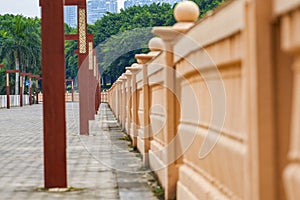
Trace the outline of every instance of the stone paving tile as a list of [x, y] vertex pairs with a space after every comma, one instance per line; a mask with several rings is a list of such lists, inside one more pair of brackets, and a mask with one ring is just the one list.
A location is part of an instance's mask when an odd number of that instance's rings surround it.
[[68, 192], [50, 192], [38, 191], [38, 189], [43, 187], [43, 148], [42, 105], [27, 106], [20, 108], [4, 109], [0, 109], [0, 196], [0, 200], [5, 199], [21, 200], [26, 199], [104, 199], [156, 199], [148, 185], [149, 178], [147, 170], [143, 170], [141, 159], [139, 155], [128, 147], [128, 141], [120, 140], [124, 135], [118, 126], [116, 120], [106, 104], [102, 104], [95, 121], [90, 121], [90, 136], [78, 136], [78, 115], [79, 117], [78, 103], [67, 103], [66, 108], [67, 130], [67, 141], [68, 185], [77, 189], [76, 191]]

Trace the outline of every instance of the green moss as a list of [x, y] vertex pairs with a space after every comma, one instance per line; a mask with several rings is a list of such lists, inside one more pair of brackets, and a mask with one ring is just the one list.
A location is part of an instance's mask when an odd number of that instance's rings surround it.
[[118, 139], [122, 140], [129, 141], [131, 142], [131, 139], [128, 135], [124, 135], [124, 137]]
[[157, 185], [153, 187], [152, 186], [152, 191], [156, 197], [158, 197], [160, 199], [164, 199], [164, 191], [162, 187], [158, 185]]

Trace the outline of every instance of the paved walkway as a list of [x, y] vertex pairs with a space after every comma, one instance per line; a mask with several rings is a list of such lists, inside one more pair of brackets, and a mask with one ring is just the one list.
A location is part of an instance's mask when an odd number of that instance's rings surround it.
[[140, 156], [129, 147], [129, 143], [117, 124], [116, 120], [106, 104], [101, 104], [99, 115], [97, 115], [95, 121], [90, 122], [90, 136], [78, 136], [78, 103], [67, 103], [67, 117], [68, 153], [67, 157], [68, 169], [68, 184], [73, 190], [68, 192], [43, 191], [43, 143], [42, 120], [42, 105], [26, 106], [22, 108], [0, 109], [0, 199], [67, 199], [147, 199], [152, 200], [157, 199], [153, 194], [149, 185], [155, 182], [152, 176], [142, 166], [142, 162]]

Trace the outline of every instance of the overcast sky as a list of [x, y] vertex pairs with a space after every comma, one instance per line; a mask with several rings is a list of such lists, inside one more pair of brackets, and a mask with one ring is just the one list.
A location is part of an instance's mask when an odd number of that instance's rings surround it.
[[32, 17], [36, 17], [36, 16], [40, 17], [40, 13], [39, 0], [0, 0], [0, 14], [2, 15], [7, 13], [12, 14], [22, 14], [23, 16]]
[[[40, 19], [40, 13], [39, 0], [0, 0], [0, 15], [7, 14], [5, 13], [14, 14], [21, 14], [24, 16], [30, 17], [34, 17], [38, 16]], [[124, 0], [118, 0], [118, 8], [123, 8]]]

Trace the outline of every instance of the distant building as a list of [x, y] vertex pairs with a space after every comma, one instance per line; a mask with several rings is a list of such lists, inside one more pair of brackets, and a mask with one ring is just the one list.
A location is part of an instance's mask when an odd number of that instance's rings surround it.
[[135, 5], [134, 2], [134, 0], [125, 0], [124, 3], [124, 9], [128, 9], [126, 8], [131, 7]]
[[73, 27], [77, 27], [77, 7], [75, 6], [65, 6], [64, 9], [64, 22], [70, 26]]
[[87, 20], [88, 24], [92, 24], [96, 22], [99, 19], [107, 12], [116, 13], [118, 9], [117, 4], [117, 0], [88, 0], [87, 3]]

